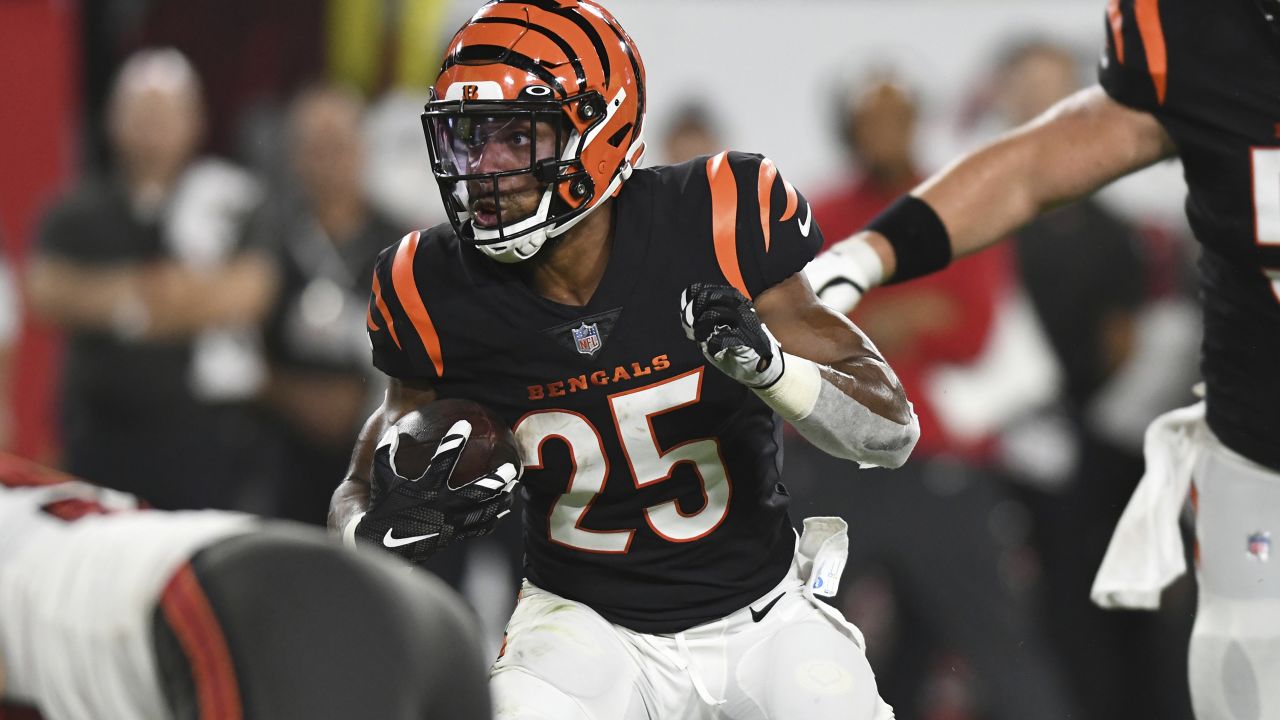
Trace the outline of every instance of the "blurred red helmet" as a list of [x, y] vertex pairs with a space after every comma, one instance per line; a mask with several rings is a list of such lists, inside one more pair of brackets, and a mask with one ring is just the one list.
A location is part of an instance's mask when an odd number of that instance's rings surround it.
[[[610, 13], [589, 0], [497, 0], [484, 5], [453, 37], [422, 117], [433, 168], [450, 220], [459, 236], [474, 243], [490, 257], [503, 262], [521, 262], [536, 253], [549, 238], [562, 234], [617, 192], [643, 154], [642, 132], [646, 103], [644, 66], [635, 44]], [[501, 201], [516, 186], [528, 193], [534, 188], [541, 190], [536, 209], [519, 217], [502, 217], [511, 204]]]

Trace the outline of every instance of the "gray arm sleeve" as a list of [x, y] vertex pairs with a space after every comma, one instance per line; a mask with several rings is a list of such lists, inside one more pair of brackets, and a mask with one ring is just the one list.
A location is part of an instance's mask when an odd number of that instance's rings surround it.
[[902, 425], [876, 414], [823, 378], [816, 403], [809, 413], [798, 419], [788, 419], [791, 425], [809, 442], [832, 456], [858, 461], [860, 466], [896, 468], [904, 464], [919, 439], [920, 429], [918, 417], [912, 412], [910, 424]]

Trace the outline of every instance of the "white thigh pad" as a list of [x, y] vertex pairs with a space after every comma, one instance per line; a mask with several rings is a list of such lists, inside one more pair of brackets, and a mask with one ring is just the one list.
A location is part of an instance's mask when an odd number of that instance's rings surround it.
[[[631, 653], [604, 619], [585, 606], [544, 591], [526, 583], [521, 598], [508, 625], [505, 651], [491, 670], [491, 684], [497, 716], [505, 720], [545, 718], [584, 718], [588, 720], [626, 720], [646, 718], [644, 703], [638, 688], [638, 671]], [[573, 709], [574, 713], [558, 715], [553, 708]]]

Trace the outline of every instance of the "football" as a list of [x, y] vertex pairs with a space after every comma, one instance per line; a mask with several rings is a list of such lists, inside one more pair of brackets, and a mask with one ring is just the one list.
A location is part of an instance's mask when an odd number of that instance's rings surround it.
[[521, 466], [514, 436], [501, 417], [491, 410], [476, 402], [462, 399], [442, 399], [422, 406], [402, 417], [394, 426], [399, 437], [393, 461], [400, 475], [407, 478], [418, 478], [424, 473], [442, 438], [457, 421], [466, 420], [471, 426], [470, 436], [451, 477], [454, 483], [463, 483], [492, 472], [505, 463], [512, 463], [519, 473]]

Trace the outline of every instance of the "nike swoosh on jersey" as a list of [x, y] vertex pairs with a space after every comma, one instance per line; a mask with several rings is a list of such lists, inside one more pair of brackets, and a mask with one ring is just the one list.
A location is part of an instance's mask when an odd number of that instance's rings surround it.
[[399, 538], [395, 538], [393, 534], [394, 528], [389, 528], [383, 539], [384, 546], [388, 548], [396, 548], [417, 542], [437, 536], [440, 533], [433, 533], [422, 535]]
[[807, 216], [802, 220], [798, 220], [800, 231], [803, 237], [808, 237], [810, 231], [812, 220], [812, 211], [810, 203], [806, 203]]
[[750, 608], [751, 615], [754, 622], [760, 622], [782, 598], [786, 593], [781, 593], [772, 600], [761, 609]]

